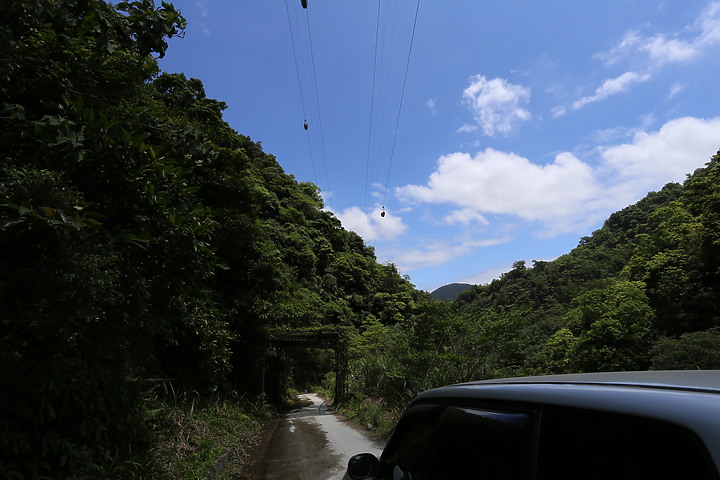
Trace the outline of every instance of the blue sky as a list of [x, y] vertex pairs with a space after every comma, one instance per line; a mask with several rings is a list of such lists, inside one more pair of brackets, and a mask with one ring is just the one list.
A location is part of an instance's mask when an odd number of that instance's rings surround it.
[[297, 181], [310, 181], [320, 186], [327, 208], [375, 248], [379, 262], [393, 262], [418, 288], [430, 291], [451, 282], [486, 283], [512, 268], [513, 261], [551, 260], [571, 250], [613, 213], [704, 165], [720, 146], [720, 1], [690, 0], [537, 1], [419, 0], [354, 0], [310, 0], [306, 10], [298, 0], [180, 0], [172, 2], [188, 20], [185, 38], [172, 40], [160, 68], [203, 80], [208, 96], [228, 103], [224, 118], [239, 132], [259, 141]]

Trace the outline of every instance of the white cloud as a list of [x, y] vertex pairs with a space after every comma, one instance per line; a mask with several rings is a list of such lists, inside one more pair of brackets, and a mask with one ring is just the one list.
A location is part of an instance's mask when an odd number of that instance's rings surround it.
[[202, 29], [203, 33], [208, 37], [212, 37], [212, 31], [208, 27], [205, 20], [209, 17], [209, 10], [208, 6], [200, 2], [196, 2], [196, 6], [200, 12], [200, 20], [197, 25]]
[[[513, 269], [513, 262], [507, 264], [499, 265], [462, 278], [457, 282], [462, 283], [467, 283], [475, 285], [482, 285], [491, 283], [493, 280], [498, 279]], [[532, 268], [532, 261], [524, 260], [527, 268]]]
[[607, 97], [627, 91], [632, 84], [645, 82], [650, 79], [650, 74], [639, 74], [635, 72], [627, 72], [619, 76], [606, 80], [601, 86], [596, 89], [593, 95], [584, 97], [578, 100], [573, 103], [573, 109], [579, 109], [588, 104], [603, 100]]
[[658, 131], [649, 133], [641, 130], [635, 133], [632, 142], [608, 147], [602, 150], [602, 158], [605, 165], [611, 167], [619, 176], [619, 184], [631, 181], [635, 190], [640, 192], [660, 187], [666, 183], [674, 181], [682, 182], [689, 173], [704, 165], [720, 146], [720, 117], [707, 120], [690, 117], [684, 117], [667, 122]]
[[[470, 85], [463, 91], [463, 102], [468, 106], [474, 117], [477, 127], [482, 128], [484, 135], [493, 136], [498, 133], [509, 134], [519, 122], [526, 121], [531, 118], [531, 114], [520, 106], [530, 100], [530, 90], [520, 85], [511, 84], [507, 80], [500, 78], [488, 79], [480, 74], [471, 78]], [[458, 131], [472, 131], [470, 126], [465, 125]]]
[[645, 40], [643, 44], [638, 47], [643, 51], [646, 52], [652, 64], [658, 67], [668, 63], [682, 62], [693, 59], [699, 54], [697, 45], [680, 39], [668, 39], [665, 35], [659, 34]]
[[653, 133], [637, 129], [632, 139], [629, 143], [604, 147], [599, 150], [601, 163], [596, 172], [598, 178], [603, 177], [604, 193], [592, 202], [590, 208], [602, 213], [605, 218], [611, 213], [638, 201], [651, 191], [657, 191], [670, 182], [683, 182], [688, 174], [701, 167], [715, 154], [720, 146], [720, 117], [706, 120], [697, 118], [687, 117], [669, 121]]
[[659, 67], [671, 63], [687, 61], [697, 56], [699, 52], [696, 44], [691, 41], [675, 38], [670, 38], [665, 34], [658, 34], [650, 36], [642, 36], [638, 31], [631, 31], [626, 33], [622, 40], [608, 52], [598, 53], [595, 57], [605, 60], [608, 65], [616, 64], [627, 58], [643, 58], [650, 63], [646, 66]]
[[[475, 285], [490, 284], [493, 280], [498, 279], [504, 274], [512, 271], [514, 262], [490, 268], [462, 278], [457, 281], [460, 283], [467, 283]], [[526, 268], [533, 268], [534, 264], [533, 261], [540, 261], [549, 262], [557, 259], [557, 257], [550, 257], [552, 258], [536, 259], [525, 259]]]
[[[637, 201], [650, 191], [659, 189], [671, 181], [682, 182], [687, 174], [704, 165], [720, 146], [720, 117], [709, 119], [686, 117], [669, 121], [656, 131], [647, 131], [637, 128], [626, 133], [632, 133], [631, 139], [625, 143], [605, 146], [596, 150], [598, 163], [594, 167], [570, 153], [559, 153], [550, 164], [538, 164], [518, 155], [488, 148], [473, 156], [467, 153], [453, 153], [440, 158], [426, 185], [408, 185], [395, 189], [401, 201], [417, 204], [449, 204], [455, 206], [443, 219], [446, 223], [467, 225], [475, 221], [487, 226], [487, 215], [506, 215], [495, 222], [513, 222], [512, 217], [541, 223], [545, 237], [578, 230], [606, 218], [609, 214]], [[605, 135], [607, 140], [623, 138], [623, 131]], [[427, 258], [451, 257], [451, 250]]]
[[487, 219], [476, 210], [472, 208], [464, 208], [466, 209], [454, 210], [444, 217], [443, 221], [447, 224], [453, 224], [460, 223], [464, 225], [467, 225], [473, 222], [477, 222], [483, 225], [489, 225]]
[[208, 16], [209, 10], [206, 4], [205, 6], [203, 3], [197, 2], [196, 5], [200, 11], [201, 12], [201, 16], [202, 18], [206, 18]]
[[608, 51], [595, 54], [594, 57], [605, 61], [607, 65], [613, 65], [621, 61], [624, 57], [628, 56], [629, 52], [634, 51], [638, 49], [638, 45], [642, 42], [642, 38], [638, 32], [634, 31], [630, 31], [625, 34], [622, 40]]
[[690, 61], [705, 53], [709, 48], [720, 42], [720, 2], [712, 2], [698, 17], [694, 24], [673, 34], [661, 33], [650, 35], [643, 35], [637, 31], [629, 31], [618, 44], [608, 51], [597, 54], [596, 57], [603, 59], [610, 65], [617, 63], [625, 59], [645, 61], [648, 69], [658, 69], [667, 64]]
[[371, 183], [372, 188], [370, 192], [370, 196], [374, 199], [377, 204], [380, 205], [386, 196], [386, 189], [383, 183], [375, 182]]
[[699, 18], [696, 24], [699, 28], [701, 32], [695, 43], [701, 48], [713, 45], [720, 42], [720, 2], [712, 2]]
[[475, 125], [465, 124], [464, 125], [459, 128], [458, 128], [457, 132], [464, 133], [468, 133], [476, 131], [479, 127]]
[[345, 228], [353, 231], [363, 237], [366, 241], [371, 242], [382, 240], [394, 240], [404, 233], [408, 226], [403, 222], [401, 217], [393, 215], [390, 211], [385, 210], [385, 217], [381, 216], [382, 208], [377, 205], [369, 215], [357, 206], [353, 206], [335, 214], [341, 221]]
[[567, 113], [567, 109], [565, 107], [561, 106], [555, 106], [551, 111], [551, 116], [554, 118], [558, 118], [565, 115]]
[[668, 94], [668, 99], [673, 97], [677, 95], [686, 89], [686, 86], [680, 83], [676, 83], [671, 86], [670, 91]]
[[429, 109], [431, 113], [433, 115], [437, 114], [437, 110], [436, 107], [437, 101], [435, 98], [431, 98], [426, 101], [426, 105]]
[[636, 128], [629, 128], [625, 126], [612, 127], [614, 128], [595, 130], [590, 136], [594, 144], [607, 144], [611, 142], [617, 142], [632, 137], [638, 129]]
[[511, 264], [486, 269], [475, 274], [462, 278], [457, 282], [462, 283], [467, 283], [475, 285], [482, 285], [491, 283], [494, 279], [498, 279], [505, 273], [506, 273], [513, 269]]
[[431, 174], [426, 186], [410, 185], [396, 189], [402, 199], [412, 202], [449, 203], [479, 212], [516, 215], [528, 220], [550, 221], [559, 217], [566, 218], [574, 212], [578, 203], [582, 203], [596, 195], [597, 189], [591, 168], [568, 153], [559, 154], [553, 163], [545, 165], [537, 165], [515, 154], [502, 152], [489, 148], [473, 156], [466, 153], [454, 153], [440, 158], [435, 172]]
[[409, 271], [442, 265], [470, 253], [477, 248], [482, 248], [494, 246], [510, 241], [510, 237], [501, 237], [482, 240], [474, 240], [468, 239], [451, 241], [443, 240], [432, 241], [418, 248], [384, 252], [392, 258], [392, 262], [396, 264], [401, 271]]
[[[607, 80], [590, 95], [575, 101], [572, 105], [573, 109], [579, 109], [588, 104], [606, 99], [610, 96], [627, 91], [631, 85], [648, 81], [661, 69], [667, 65], [693, 61], [698, 58], [720, 43], [720, 2], [713, 2], [701, 14], [693, 24], [674, 33], [660, 33], [645, 35], [636, 30], [628, 31], [618, 43], [608, 51], [596, 54], [595, 57], [605, 61], [608, 66], [627, 60], [639, 71], [631, 71]], [[554, 119], [566, 114], [566, 109], [560, 105], [551, 112]], [[682, 88], [677, 84], [672, 87], [669, 98], [680, 92]]]

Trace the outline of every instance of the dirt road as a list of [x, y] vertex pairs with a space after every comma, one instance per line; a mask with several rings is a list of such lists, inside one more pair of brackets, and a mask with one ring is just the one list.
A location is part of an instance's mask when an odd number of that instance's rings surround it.
[[371, 452], [379, 456], [383, 447], [381, 443], [368, 438], [366, 434], [327, 409], [322, 399], [314, 394], [303, 394], [299, 396], [304, 406], [290, 412], [283, 417], [276, 420], [270, 427], [262, 446], [257, 451], [251, 474], [252, 480], [339, 480], [343, 477], [348, 459], [356, 453]]

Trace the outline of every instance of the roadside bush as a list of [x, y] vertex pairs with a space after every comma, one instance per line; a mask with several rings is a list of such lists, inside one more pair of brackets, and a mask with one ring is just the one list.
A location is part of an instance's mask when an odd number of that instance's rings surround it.
[[402, 412], [402, 408], [396, 407], [392, 407], [379, 398], [364, 398], [359, 395], [354, 395], [346, 403], [342, 405], [340, 412], [352, 420], [360, 424], [368, 430], [384, 438], [388, 439]]
[[183, 394], [177, 397], [162, 398], [158, 396], [149, 397], [147, 401], [152, 413], [153, 443], [148, 460], [149, 478], [169, 479], [236, 478], [247, 465], [249, 452], [266, 421], [272, 417], [273, 412], [267, 404], [250, 401], [244, 398], [227, 399], [217, 398], [211, 401], [201, 399], [197, 394]]

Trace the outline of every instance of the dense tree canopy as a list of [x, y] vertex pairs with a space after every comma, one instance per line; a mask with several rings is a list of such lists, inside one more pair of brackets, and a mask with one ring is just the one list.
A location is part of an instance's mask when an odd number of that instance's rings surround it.
[[111, 4], [98, 0], [9, 0], [0, 11], [0, 283], [0, 390], [2, 475], [47, 476], [92, 476], [143, 449], [148, 412], [143, 410], [142, 394], [160, 378], [177, 389], [207, 392], [231, 389], [259, 394], [262, 360], [268, 356], [267, 329], [358, 324], [369, 311], [393, 321], [413, 309], [414, 288], [391, 266], [377, 265], [372, 249], [325, 210], [316, 186], [295, 181], [259, 144], [233, 130], [221, 119], [225, 103], [207, 98], [201, 80], [159, 72], [155, 57], [164, 55], [168, 39], [181, 34], [186, 22], [172, 5], [144, 0]]

